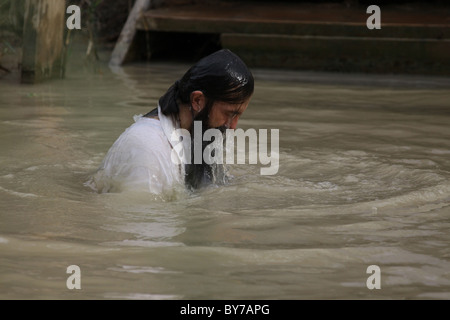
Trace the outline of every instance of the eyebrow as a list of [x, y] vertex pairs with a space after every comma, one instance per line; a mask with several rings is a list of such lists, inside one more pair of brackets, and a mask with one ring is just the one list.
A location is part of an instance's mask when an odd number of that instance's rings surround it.
[[234, 108], [231, 110], [228, 111], [236, 115], [242, 114], [242, 111], [240, 110], [242, 107], [242, 105], [240, 105], [236, 108], [238, 109], [234, 109]]

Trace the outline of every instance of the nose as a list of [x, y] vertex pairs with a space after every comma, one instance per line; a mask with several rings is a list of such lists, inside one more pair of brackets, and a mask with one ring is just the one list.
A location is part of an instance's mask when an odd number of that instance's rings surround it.
[[239, 118], [238, 116], [233, 116], [235, 117], [230, 118], [227, 124], [227, 127], [230, 129], [236, 129], [237, 127], [238, 122]]

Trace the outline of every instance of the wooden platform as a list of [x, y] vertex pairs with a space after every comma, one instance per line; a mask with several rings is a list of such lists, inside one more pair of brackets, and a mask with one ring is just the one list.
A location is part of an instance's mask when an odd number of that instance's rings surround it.
[[[366, 26], [366, 20], [371, 15], [366, 13], [367, 7], [347, 7], [342, 4], [321, 4], [237, 2], [221, 2], [214, 5], [201, 5], [178, 6], [148, 10], [137, 21], [137, 30], [168, 35], [172, 33], [193, 34], [215, 34], [220, 36], [220, 45], [236, 52], [251, 66], [276, 67], [295, 69], [373, 72], [426, 73], [450, 75], [450, 7], [435, 7], [423, 5], [413, 5], [381, 6], [381, 30], [369, 30]], [[149, 50], [158, 44], [152, 43]]]

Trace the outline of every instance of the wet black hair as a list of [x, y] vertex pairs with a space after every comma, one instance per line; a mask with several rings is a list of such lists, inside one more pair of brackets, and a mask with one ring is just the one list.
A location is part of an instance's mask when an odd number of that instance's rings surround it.
[[254, 90], [254, 79], [252, 74], [244, 62], [235, 54], [227, 49], [222, 49], [211, 54], [203, 58], [190, 68], [181, 79], [176, 81], [159, 100], [159, 104], [164, 115], [171, 115], [179, 112], [179, 101], [183, 104], [190, 104], [191, 93], [195, 91], [202, 91], [206, 98], [206, 109], [209, 110], [216, 101], [224, 102], [232, 104], [242, 104], [250, 98]]

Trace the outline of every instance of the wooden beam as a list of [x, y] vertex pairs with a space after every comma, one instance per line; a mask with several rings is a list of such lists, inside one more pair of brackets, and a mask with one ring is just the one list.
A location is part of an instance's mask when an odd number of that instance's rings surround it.
[[136, 26], [138, 19], [140, 19], [143, 13], [150, 8], [151, 0], [136, 0], [134, 5], [122, 30], [111, 56], [110, 63], [111, 66], [119, 66], [123, 64], [127, 58], [136, 33]]
[[434, 39], [406, 39], [342, 37], [313, 36], [252, 34], [221, 34], [221, 42], [223, 46], [237, 53], [249, 66], [272, 67], [291, 69], [349, 72], [370, 72], [379, 73], [388, 70], [393, 73], [416, 73], [442, 75], [450, 75], [450, 65], [448, 57], [450, 50], [450, 41], [445, 41]]
[[277, 34], [287, 35], [338, 36], [380, 38], [411, 38], [450, 39], [450, 22], [448, 18], [449, 10], [439, 10], [439, 8], [431, 8], [421, 11], [417, 7], [416, 10], [383, 8], [382, 15], [382, 28], [376, 31], [370, 30], [365, 26], [368, 15], [365, 7], [348, 8], [342, 5], [333, 4], [271, 3], [257, 3], [225, 2], [215, 5], [189, 5], [159, 8], [147, 11], [137, 23], [136, 29], [151, 31], [176, 32], [208, 33]]
[[61, 78], [63, 74], [63, 52], [64, 46], [63, 42], [65, 9], [65, 1], [57, 0], [26, 0], [25, 5], [25, 9], [23, 43], [23, 51], [21, 77], [21, 83], [35, 83], [52, 78]]

